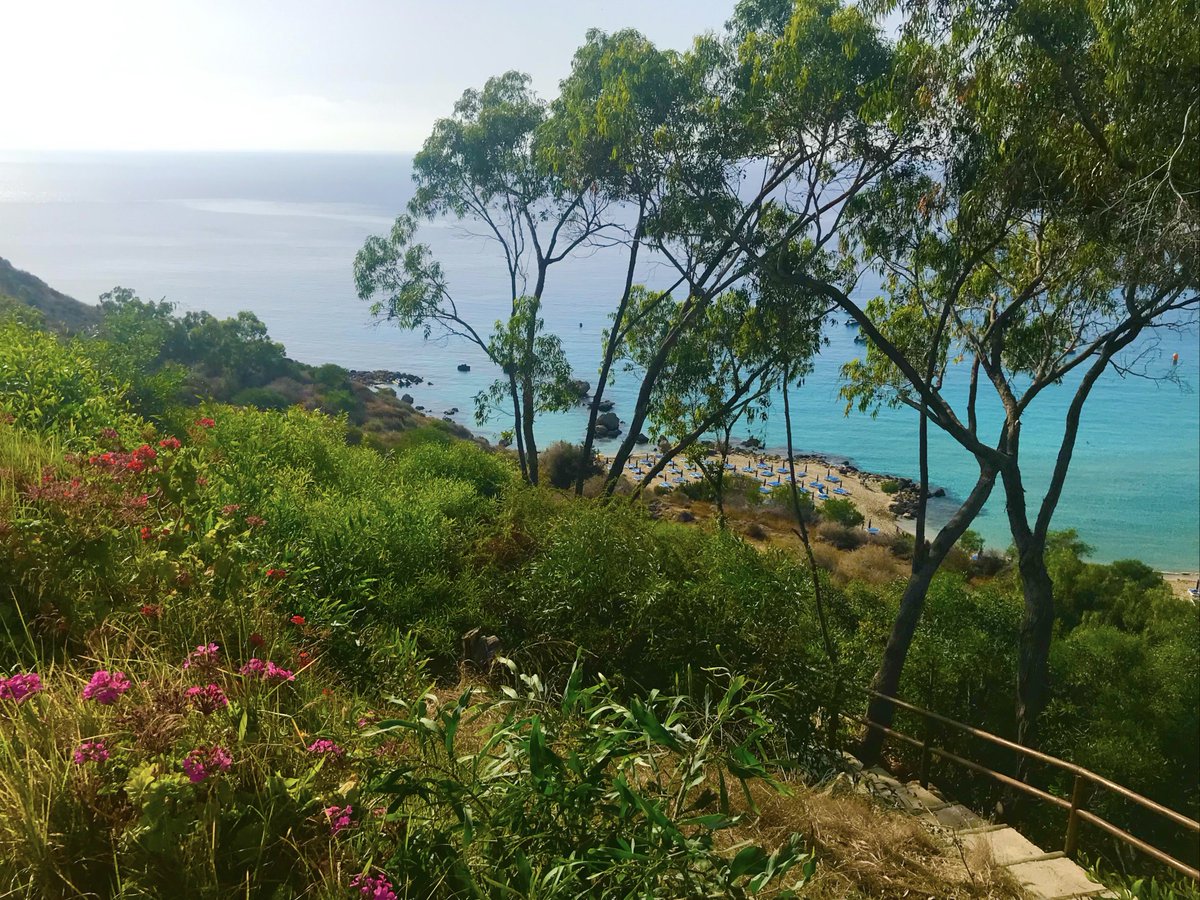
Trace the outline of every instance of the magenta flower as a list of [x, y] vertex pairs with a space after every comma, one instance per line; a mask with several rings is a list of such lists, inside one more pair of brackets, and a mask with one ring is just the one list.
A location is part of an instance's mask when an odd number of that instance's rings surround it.
[[228, 706], [228, 700], [222, 688], [216, 684], [209, 684], [203, 687], [195, 686], [187, 688], [186, 695], [196, 709], [206, 715]]
[[294, 681], [295, 677], [292, 671], [278, 666], [269, 660], [266, 664], [266, 668], [263, 676], [264, 680], [281, 682], [286, 681]]
[[0, 700], [11, 700], [19, 704], [32, 695], [41, 692], [44, 688], [39, 675], [35, 673], [18, 673], [8, 677], [0, 677]]
[[208, 668], [215, 667], [219, 661], [220, 651], [219, 645], [215, 643], [210, 643], [206, 645], [199, 645], [190, 653], [181, 667], [188, 670], [194, 666], [198, 668]]
[[271, 661], [264, 661], [257, 658], [252, 658], [239, 669], [241, 674], [252, 677], [257, 677], [265, 681], [274, 681], [279, 682], [294, 681], [295, 677], [293, 672], [283, 668]]
[[374, 876], [356, 875], [350, 882], [351, 889], [358, 889], [361, 895], [372, 900], [397, 900], [397, 895], [391, 883], [385, 875], [379, 874]]
[[344, 750], [330, 739], [318, 739], [311, 744], [306, 748], [308, 752], [321, 755], [330, 755], [338, 758], [344, 754]]
[[225, 749], [219, 746], [214, 746], [208, 749], [198, 748], [190, 752], [181, 763], [182, 769], [192, 783], [199, 783], [217, 773], [226, 771], [230, 768], [232, 761], [231, 757]]
[[73, 760], [78, 766], [90, 762], [104, 762], [109, 758], [110, 754], [103, 741], [83, 742], [73, 753]]
[[106, 670], [98, 670], [93, 675], [89, 683], [81, 693], [84, 700], [94, 700], [102, 705], [111, 705], [123, 694], [129, 690], [131, 683], [124, 672], [110, 672]]
[[330, 834], [334, 835], [353, 824], [352, 819], [353, 809], [351, 805], [347, 805], [344, 807], [332, 806], [325, 808], [324, 812], [330, 824]]

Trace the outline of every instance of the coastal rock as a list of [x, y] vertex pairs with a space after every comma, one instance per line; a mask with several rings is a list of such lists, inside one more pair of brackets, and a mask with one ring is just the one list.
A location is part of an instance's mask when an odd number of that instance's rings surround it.
[[456, 406], [444, 411], [443, 415], [448, 416], [452, 416], [458, 413], [460, 411]]
[[680, 510], [676, 516], [676, 521], [682, 523], [690, 523], [695, 521], [695, 517], [694, 514], [687, 510]]
[[426, 410], [426, 407], [422, 405], [418, 405], [414, 407], [416, 411], [422, 412]]
[[570, 386], [574, 393], [581, 399], [587, 396], [591, 391], [591, 387], [590, 383], [584, 380], [576, 379], [570, 380]]
[[941, 498], [946, 496], [946, 492], [944, 488], [938, 488], [931, 492], [930, 496], [936, 498]]
[[635, 438], [635, 443], [641, 445], [649, 443], [649, 437], [640, 431]]
[[382, 384], [396, 384], [402, 387], [408, 387], [425, 382], [422, 378], [414, 374], [389, 370], [378, 369], [376, 370], [349, 370], [347, 376], [351, 382], [370, 386]]
[[614, 408], [615, 403], [611, 400], [603, 400], [597, 407], [600, 413], [611, 412]]
[[618, 434], [620, 430], [620, 422], [619, 417], [612, 411], [600, 414], [597, 419], [597, 430], [601, 427]]
[[414, 398], [411, 394], [405, 393], [400, 398], [401, 402], [411, 405], [415, 404], [414, 403]]
[[762, 441], [756, 437], [751, 436], [743, 440], [740, 444], [744, 447], [752, 449], [761, 449], [763, 445]]
[[497, 446], [501, 449], [506, 449], [511, 446], [512, 442], [512, 438], [506, 435], [499, 438]]
[[457, 371], [462, 372], [471, 372], [471, 365], [464, 363], [462, 363], [457, 366]]

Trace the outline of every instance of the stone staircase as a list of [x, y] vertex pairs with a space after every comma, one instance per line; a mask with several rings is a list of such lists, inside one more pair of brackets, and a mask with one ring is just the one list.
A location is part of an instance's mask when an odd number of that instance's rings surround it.
[[1077, 898], [1112, 898], [1117, 896], [1091, 879], [1083, 869], [1060, 851], [1046, 852], [1008, 825], [989, 823], [964, 806], [946, 800], [933, 790], [923, 788], [918, 782], [902, 783], [879, 766], [858, 772], [860, 788], [881, 801], [919, 818], [933, 831], [969, 852], [989, 853], [995, 862], [1009, 871], [1031, 900], [1073, 900]]

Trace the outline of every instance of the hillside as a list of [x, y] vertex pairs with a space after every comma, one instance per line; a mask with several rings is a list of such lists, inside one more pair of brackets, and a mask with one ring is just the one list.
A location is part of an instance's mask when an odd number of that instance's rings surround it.
[[99, 308], [81, 302], [52, 288], [36, 276], [16, 268], [7, 260], [0, 256], [0, 298], [9, 297], [23, 305], [36, 310], [43, 315], [48, 326], [64, 333], [80, 333], [94, 327], [99, 323], [101, 317]]

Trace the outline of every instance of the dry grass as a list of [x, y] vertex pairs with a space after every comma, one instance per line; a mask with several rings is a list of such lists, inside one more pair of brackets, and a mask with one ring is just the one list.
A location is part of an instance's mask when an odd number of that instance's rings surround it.
[[1025, 896], [1008, 873], [989, 858], [968, 854], [951, 841], [938, 838], [916, 819], [904, 813], [882, 807], [844, 787], [817, 791], [795, 784], [787, 797], [756, 786], [753, 792], [760, 815], [738, 829], [737, 838], [775, 846], [791, 832], [801, 833], [817, 854], [818, 870], [803, 895], [822, 900], [845, 900], [849, 898], [936, 898], [950, 900], [985, 898], [1019, 898]]

